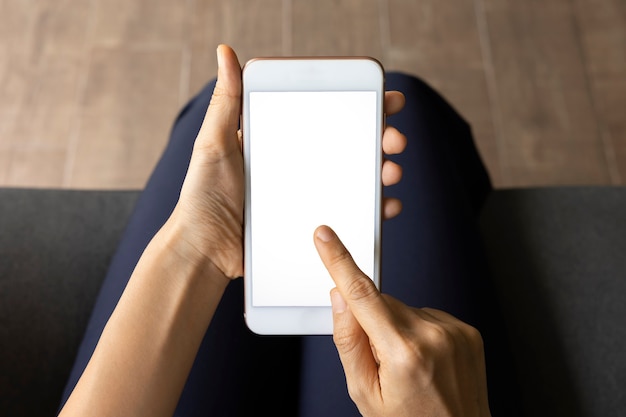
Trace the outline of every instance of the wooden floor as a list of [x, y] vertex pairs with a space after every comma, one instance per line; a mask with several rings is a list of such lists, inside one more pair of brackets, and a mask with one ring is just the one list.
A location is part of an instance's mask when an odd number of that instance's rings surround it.
[[218, 43], [227, 43], [236, 48], [242, 62], [256, 55], [316, 55], [351, 54], [375, 56], [389, 69], [406, 71], [423, 77], [447, 97], [472, 125], [478, 145], [497, 187], [563, 184], [626, 184], [626, 1], [620, 0], [301, 0], [0, 0], [0, 185], [81, 188], [141, 188], [166, 142], [171, 122], [185, 101], [215, 74], [214, 49]]

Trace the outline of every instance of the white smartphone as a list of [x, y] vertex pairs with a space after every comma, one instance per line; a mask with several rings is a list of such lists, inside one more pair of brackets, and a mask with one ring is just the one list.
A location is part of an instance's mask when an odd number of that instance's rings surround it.
[[243, 69], [243, 147], [246, 174], [244, 263], [245, 317], [248, 327], [257, 334], [332, 334], [330, 291], [335, 285], [319, 257], [314, 245], [313, 232], [319, 225], [328, 225], [338, 234], [363, 272], [380, 286], [382, 133], [384, 128], [384, 70], [379, 62], [371, 58], [258, 58], [248, 62]]

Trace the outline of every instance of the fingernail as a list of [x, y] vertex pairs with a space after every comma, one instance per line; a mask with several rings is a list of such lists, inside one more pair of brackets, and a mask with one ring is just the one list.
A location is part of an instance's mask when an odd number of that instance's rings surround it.
[[347, 305], [345, 301], [338, 290], [336, 289], [335, 289], [331, 291], [331, 301], [332, 309], [333, 313], [342, 313], [347, 309]]
[[328, 227], [327, 226], [323, 226], [317, 229], [317, 238], [324, 242], [328, 242], [333, 239], [335, 235], [333, 231]]
[[222, 45], [219, 45], [216, 51], [218, 68], [222, 66], [223, 58], [220, 46]]

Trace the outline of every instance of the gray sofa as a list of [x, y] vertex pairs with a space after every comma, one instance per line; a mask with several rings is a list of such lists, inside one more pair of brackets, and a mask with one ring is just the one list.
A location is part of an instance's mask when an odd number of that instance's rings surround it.
[[[559, 188], [496, 190], [490, 195], [481, 217], [481, 227], [506, 325], [505, 330], [511, 339], [524, 414], [530, 416], [626, 416], [626, 188], [600, 187], [563, 187]], [[91, 191], [0, 189], [0, 416], [47, 416], [55, 414], [60, 396], [102, 278], [138, 195], [136, 191]]]

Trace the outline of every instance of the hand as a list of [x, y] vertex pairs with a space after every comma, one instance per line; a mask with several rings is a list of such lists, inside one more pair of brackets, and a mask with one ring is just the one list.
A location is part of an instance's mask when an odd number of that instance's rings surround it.
[[[195, 256], [199, 255], [209, 260], [228, 278], [232, 279], [243, 275], [243, 230], [244, 173], [241, 140], [238, 133], [241, 110], [241, 68], [235, 52], [224, 44], [217, 48], [218, 74], [216, 86], [202, 126], [196, 139], [188, 172], [183, 185], [180, 198], [171, 219], [181, 230], [179, 234], [189, 245]], [[401, 153], [406, 145], [406, 138], [394, 128], [387, 127], [383, 136], [383, 151], [387, 154]], [[384, 186], [396, 184], [402, 177], [401, 166], [385, 159], [382, 169], [382, 181]], [[385, 112], [390, 115], [399, 112], [405, 104], [404, 96], [399, 92], [385, 92]], [[392, 198], [383, 200], [383, 218], [392, 218], [401, 212], [401, 201]]]
[[335, 233], [325, 225], [315, 231], [315, 244], [321, 258], [337, 286], [331, 292], [334, 327], [333, 337], [343, 366], [350, 395], [362, 414], [367, 417], [384, 416], [490, 416], [487, 395], [486, 377], [482, 339], [477, 330], [440, 310], [411, 308], [390, 296], [380, 293], [370, 279], [360, 271]]

